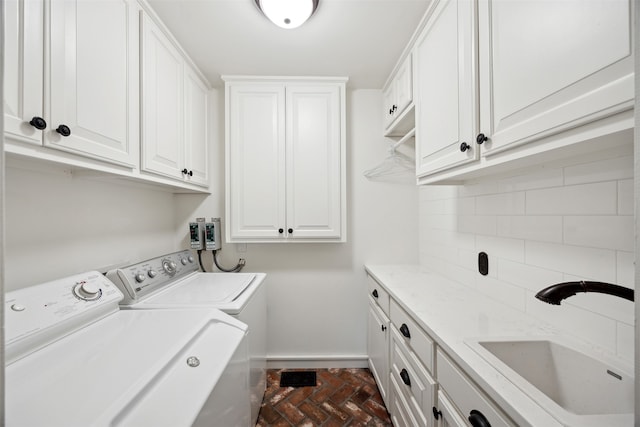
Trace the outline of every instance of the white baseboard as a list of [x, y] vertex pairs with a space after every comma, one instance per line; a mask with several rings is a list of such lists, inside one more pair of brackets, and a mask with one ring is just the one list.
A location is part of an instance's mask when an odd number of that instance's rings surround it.
[[309, 355], [267, 355], [267, 369], [313, 369], [344, 368], [368, 368], [368, 355], [343, 356]]

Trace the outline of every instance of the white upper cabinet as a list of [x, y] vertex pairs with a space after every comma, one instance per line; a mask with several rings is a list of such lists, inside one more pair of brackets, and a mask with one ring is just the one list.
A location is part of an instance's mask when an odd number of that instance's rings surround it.
[[8, 138], [38, 145], [42, 144], [42, 129], [46, 123], [43, 110], [44, 56], [44, 4], [40, 1], [7, 0], [2, 2], [4, 17], [4, 126], [5, 134]]
[[385, 135], [404, 135], [411, 128], [413, 128], [414, 120], [413, 116], [410, 111], [413, 105], [413, 96], [412, 57], [410, 53], [402, 62], [392, 76], [387, 86], [383, 92], [383, 110]]
[[633, 107], [632, 6], [630, 0], [504, 1], [439, 0], [432, 6], [425, 26], [415, 46], [416, 136], [417, 174], [419, 183], [454, 181], [490, 172], [492, 166], [532, 166], [537, 161], [602, 149], [598, 139], [620, 133], [623, 140], [633, 127]]
[[484, 0], [479, 7], [481, 83], [481, 131], [490, 137], [483, 149], [484, 155], [490, 156], [504, 150], [633, 108], [634, 91], [632, 45], [632, 6], [630, 0], [582, 0], [517, 2]]
[[476, 26], [474, 16], [474, 3], [467, 0], [441, 0], [435, 8], [414, 48], [416, 71], [415, 91], [416, 95], [416, 139], [416, 172], [418, 176], [478, 160], [478, 153], [473, 144], [477, 113], [477, 87], [475, 78], [477, 69], [474, 59]]
[[201, 185], [208, 186], [207, 128], [208, 110], [208, 87], [185, 61], [183, 56], [169, 36], [146, 14], [142, 13], [141, 22], [142, 54], [142, 170]]
[[344, 79], [316, 81], [310, 79], [280, 80], [254, 78], [251, 82], [244, 78], [224, 77], [226, 84], [226, 110], [227, 238], [234, 242], [287, 241], [345, 241], [345, 162]]
[[138, 146], [137, 107], [138, 103], [137, 28], [135, 3], [127, 0], [106, 0], [98, 2], [78, 1], [60, 1], [44, 2], [9, 0], [3, 3], [7, 17], [5, 32], [6, 61], [5, 70], [5, 115], [7, 122], [7, 136], [18, 141], [33, 143], [133, 168], [137, 164]]

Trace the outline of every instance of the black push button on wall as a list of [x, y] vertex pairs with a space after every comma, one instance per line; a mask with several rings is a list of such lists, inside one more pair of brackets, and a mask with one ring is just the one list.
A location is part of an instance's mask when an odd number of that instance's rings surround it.
[[487, 275], [488, 273], [489, 268], [488, 255], [484, 252], [480, 252], [478, 255], [478, 269], [481, 275]]

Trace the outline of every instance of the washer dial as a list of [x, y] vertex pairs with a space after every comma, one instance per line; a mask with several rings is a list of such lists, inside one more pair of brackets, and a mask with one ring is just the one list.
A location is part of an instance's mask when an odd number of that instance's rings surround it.
[[73, 294], [77, 297], [83, 300], [88, 301], [93, 301], [99, 299], [102, 295], [102, 291], [97, 284], [85, 281], [81, 281], [76, 284], [73, 289]]
[[162, 261], [162, 266], [165, 272], [171, 276], [175, 275], [177, 266], [175, 262], [169, 259], [165, 259], [163, 260]]

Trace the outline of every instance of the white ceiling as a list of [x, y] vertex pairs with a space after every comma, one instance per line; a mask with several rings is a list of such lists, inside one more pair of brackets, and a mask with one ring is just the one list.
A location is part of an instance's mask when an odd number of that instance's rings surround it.
[[213, 86], [222, 86], [220, 75], [335, 76], [349, 76], [348, 88], [381, 88], [415, 30], [431, 0], [321, 0], [316, 12], [307, 23], [297, 29], [287, 30], [279, 28], [266, 19], [256, 7], [254, 0], [148, 0], [150, 4], [208, 79]]

